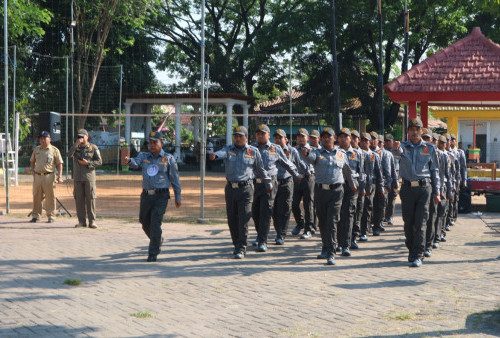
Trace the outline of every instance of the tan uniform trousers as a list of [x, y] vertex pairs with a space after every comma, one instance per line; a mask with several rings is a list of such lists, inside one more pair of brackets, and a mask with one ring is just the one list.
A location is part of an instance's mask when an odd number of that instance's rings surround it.
[[42, 214], [42, 202], [45, 198], [45, 209], [48, 217], [52, 217], [55, 216], [56, 201], [55, 190], [56, 187], [55, 182], [55, 173], [46, 174], [42, 176], [35, 173], [34, 175], [33, 192], [33, 204], [32, 217], [39, 219]]
[[86, 224], [86, 215], [89, 221], [88, 225], [93, 224], [96, 218], [96, 208], [95, 203], [96, 191], [95, 193], [96, 185], [96, 181], [74, 181], [74, 193], [75, 202], [79, 224]]

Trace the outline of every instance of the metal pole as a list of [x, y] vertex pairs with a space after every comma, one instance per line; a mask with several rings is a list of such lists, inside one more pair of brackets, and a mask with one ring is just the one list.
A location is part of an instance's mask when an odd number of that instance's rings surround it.
[[379, 122], [380, 124], [380, 135], [384, 135], [384, 114], [383, 91], [383, 81], [382, 60], [383, 56], [382, 45], [382, 5], [381, 0], [378, 0], [378, 10], [379, 32], [379, 92], [380, 98], [379, 96], [380, 112], [379, 116], [380, 118]]
[[7, 0], [4, 0], [4, 80], [4, 89], [5, 111], [5, 146], [3, 150], [6, 154], [5, 159], [5, 163], [6, 163], [4, 175], [5, 176], [6, 196], [6, 211], [7, 215], [10, 211], [9, 190], [9, 178], [8, 155], [9, 126], [8, 104], [9, 102], [8, 95], [8, 35], [7, 12]]
[[71, 92], [72, 116], [72, 122], [71, 139], [74, 140], [75, 121], [75, 117], [74, 115], [75, 111], [74, 102], [74, 0], [71, 0], [71, 22], [70, 27], [71, 27], [70, 31], [71, 55]]
[[[65, 143], [66, 161], [65, 165], [66, 169], [66, 180], [70, 179], [69, 178], [69, 164], [68, 157], [67, 155], [69, 150], [68, 147], [69, 139], [68, 130], [69, 130], [68, 126], [69, 120], [68, 115], [67, 116], [66, 114], [65, 133], [66, 137], [64, 138], [66, 139]], [[67, 115], [69, 112], [69, 59], [70, 58], [66, 57], [66, 107], [66, 111]]]
[[339, 87], [338, 72], [338, 65], [336, 49], [336, 38], [335, 15], [335, 0], [331, 0], [331, 6], [332, 14], [331, 12], [332, 36], [332, 42], [331, 51], [333, 63], [333, 105], [334, 121], [334, 125], [337, 135], [342, 127], [342, 117], [340, 111]]
[[292, 82], [291, 65], [292, 61], [290, 58], [289, 69], [289, 105], [290, 123], [290, 146], [292, 143], [293, 128], [292, 123]]
[[18, 140], [19, 120], [17, 115], [16, 117], [16, 80], [17, 58], [17, 47], [15, 44], [13, 47], [13, 104], [12, 106], [14, 123], [13, 124], [13, 128], [14, 146], [13, 148], [15, 152], [14, 157], [14, 178], [15, 186], [19, 185], [18, 184]]
[[201, 39], [200, 43], [201, 51], [201, 76], [200, 80], [201, 89], [200, 87], [201, 97], [200, 111], [201, 117], [200, 119], [202, 135], [200, 147], [200, 174], [201, 178], [200, 193], [200, 218], [198, 219], [198, 223], [205, 223], [208, 221], [205, 217], [204, 212], [204, 187], [205, 173], [206, 151], [205, 123], [205, 91], [204, 87], [205, 77], [205, 0], [201, 0]]
[[[118, 110], [119, 116], [118, 114], [120, 120], [120, 116], [122, 107], [122, 94], [123, 74], [123, 65], [120, 65], [120, 86], [119, 103]], [[120, 157], [121, 150], [120, 143], [120, 123], [117, 125], [119, 126], [118, 133], [118, 137], [117, 156], [117, 175], [119, 175]], [[131, 145], [128, 146], [131, 147]]]
[[[403, 65], [402, 69], [403, 73], [407, 71], [408, 69], [408, 64], [409, 42], [409, 13], [407, 7], [407, 0], [405, 0], [404, 14], [405, 16], [405, 24], [404, 45], [405, 49], [404, 54]], [[408, 105], [404, 105], [404, 115], [402, 131], [402, 140], [406, 140], [406, 128], [408, 124]]]

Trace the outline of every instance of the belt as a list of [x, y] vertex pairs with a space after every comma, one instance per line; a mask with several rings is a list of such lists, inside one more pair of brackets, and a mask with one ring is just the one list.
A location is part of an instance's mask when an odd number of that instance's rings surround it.
[[158, 193], [162, 193], [167, 192], [170, 190], [167, 188], [161, 188], [157, 189], [143, 189], [143, 192], [149, 195], [154, 195]]
[[428, 185], [427, 184], [431, 181], [427, 178], [425, 178], [420, 180], [414, 181], [403, 180], [403, 185], [409, 186], [412, 187], [416, 187]]
[[[261, 184], [265, 183], [263, 179], [259, 178], [256, 178], [255, 181], [255, 183]], [[277, 176], [271, 176], [271, 180], [277, 179], [276, 178]]]
[[289, 182], [292, 178], [291, 175], [290, 177], [283, 179], [278, 179], [278, 182], [281, 186], [281, 184], [285, 184]]
[[231, 182], [228, 181], [228, 183], [231, 187], [231, 188], [235, 189], [241, 187], [243, 187], [249, 185], [251, 181], [249, 180], [247, 181]]
[[54, 173], [52, 172], [46, 172], [44, 173], [34, 172], [38, 175], [43, 176], [48, 175]]
[[338, 184], [315, 184], [315, 186], [321, 189], [326, 190], [333, 190], [341, 186], [343, 184], [339, 183], [336, 183]]

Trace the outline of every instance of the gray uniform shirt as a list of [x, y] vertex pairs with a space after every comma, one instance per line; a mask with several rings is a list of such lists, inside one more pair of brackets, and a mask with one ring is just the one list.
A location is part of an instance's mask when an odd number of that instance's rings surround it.
[[452, 150], [455, 156], [458, 160], [460, 176], [460, 183], [462, 186], [466, 185], [467, 181], [467, 168], [465, 154], [463, 150], [455, 147], [456, 148], [452, 148]]
[[280, 164], [282, 166], [296, 178], [301, 178], [294, 164], [287, 159], [283, 150], [279, 145], [272, 143], [268, 141], [265, 145], [259, 145], [257, 142], [252, 145], [257, 148], [261, 155], [264, 168], [271, 177], [278, 176], [278, 168]]
[[351, 170], [351, 175], [354, 181], [357, 181], [358, 185], [358, 193], [365, 193], [365, 178], [364, 169], [363, 164], [364, 166], [363, 156], [361, 151], [350, 146], [347, 150], [345, 150], [347, 157], [349, 166]]
[[346, 180], [351, 188], [357, 187], [357, 184], [353, 180], [351, 170], [349, 166], [346, 153], [341, 149], [336, 149], [328, 150], [324, 148], [319, 149], [314, 149], [308, 154], [307, 159], [314, 166], [316, 174], [315, 182], [318, 184], [343, 184]]
[[226, 177], [229, 182], [239, 182], [252, 180], [257, 177], [264, 180], [268, 189], [272, 189], [271, 177], [268, 174], [263, 165], [262, 158], [258, 149], [246, 143], [244, 147], [239, 148], [234, 145], [227, 145], [222, 149], [216, 152], [215, 153], [218, 158], [226, 159], [225, 167], [226, 173]]
[[381, 167], [384, 179], [385, 185], [386, 187], [391, 188], [392, 188], [392, 178], [393, 176], [391, 170], [391, 162], [389, 152], [384, 149], [377, 147], [373, 151], [377, 153], [379, 155], [381, 162]]
[[451, 173], [451, 161], [446, 151], [442, 151], [438, 149], [436, 149], [438, 157], [439, 167], [439, 176], [441, 184], [440, 187], [440, 193], [443, 197], [444, 193], [444, 188], [446, 187], [448, 196], [452, 196], [452, 192]]
[[[98, 147], [92, 143], [88, 143], [85, 147], [73, 145], [67, 154], [68, 158], [73, 157], [73, 177], [75, 181], [85, 181], [92, 182], [96, 180], [95, 169], [98, 165], [99, 167], [102, 163], [102, 159]], [[79, 164], [78, 159], [83, 159], [87, 160], [88, 164], [87, 166]]]
[[147, 190], [168, 188], [172, 185], [174, 192], [176, 201], [181, 201], [181, 186], [175, 158], [171, 155], [161, 150], [157, 157], [150, 152], [140, 152], [137, 157], [130, 159], [129, 167], [134, 168], [142, 168], [143, 182], [142, 187]]
[[[300, 174], [308, 170], [307, 166], [309, 165], [302, 161], [298, 152], [295, 148], [288, 145], [285, 145], [282, 149], [288, 161], [292, 163], [297, 169]], [[278, 171], [277, 178], [281, 180], [291, 177], [291, 175], [281, 163], [278, 166]]]
[[302, 161], [304, 165], [305, 166], [297, 168], [299, 169], [299, 173], [304, 176], [313, 174], [315, 173], [314, 168], [314, 166], [307, 161], [306, 157], [304, 157], [302, 153], [302, 149], [307, 148], [305, 149], [309, 149], [313, 148], [308, 145], [304, 146], [306, 147], [298, 146], [294, 147], [298, 152], [300, 157], [301, 163]]
[[414, 144], [410, 141], [402, 142], [401, 149], [400, 175], [404, 180], [411, 181], [416, 181], [427, 178], [431, 179], [433, 193], [438, 196], [440, 192], [439, 172], [438, 161], [435, 147], [420, 139], [420, 143]]
[[372, 184], [376, 184], [376, 189], [378, 193], [383, 193], [384, 189], [384, 180], [381, 167], [380, 158], [378, 154], [372, 150], [368, 149], [369, 150], [362, 150], [365, 155], [365, 159], [366, 167], [365, 173], [367, 177], [366, 180], [366, 188], [371, 190]]

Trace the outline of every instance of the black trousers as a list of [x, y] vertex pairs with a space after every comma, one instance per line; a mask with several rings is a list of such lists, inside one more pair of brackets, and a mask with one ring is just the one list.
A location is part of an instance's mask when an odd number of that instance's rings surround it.
[[364, 207], [364, 203], [365, 197], [360, 197], [358, 194], [356, 206], [356, 211], [354, 216], [352, 234], [352, 240], [356, 240], [356, 238], [360, 236], [361, 228], [361, 220]]
[[140, 203], [139, 220], [145, 233], [150, 240], [148, 251], [149, 255], [158, 255], [160, 252], [162, 230], [161, 227], [163, 218], [167, 207], [169, 197], [169, 190], [165, 192], [150, 195], [143, 191], [140, 197]]
[[339, 228], [338, 235], [338, 245], [345, 249], [350, 247], [352, 239], [352, 233], [354, 218], [355, 217], [357, 200], [358, 193], [352, 191], [348, 184], [344, 183], [343, 188], [344, 192], [342, 201]]
[[293, 191], [294, 183], [292, 178], [290, 178], [287, 183], [279, 184], [276, 196], [274, 202], [273, 218], [273, 222], [276, 233], [276, 237], [279, 237], [285, 239], [288, 227], [292, 207]]
[[317, 186], [315, 188], [315, 205], [318, 218], [318, 223], [320, 230], [323, 248], [325, 251], [328, 257], [333, 257], [335, 253], [335, 247], [334, 238], [337, 238], [336, 230], [336, 226], [340, 218], [340, 211], [344, 192], [342, 185], [338, 185], [336, 188], [329, 190], [325, 190]]
[[387, 195], [384, 190], [384, 195], [377, 193], [376, 193], [373, 199], [373, 219], [374, 229], [379, 228], [382, 224], [383, 219], [385, 215], [385, 211], [387, 203]]
[[[292, 210], [294, 218], [297, 224], [301, 228], [305, 228], [306, 231], [310, 231], [311, 228], [314, 227], [315, 220], [314, 199], [314, 194], [315, 176], [311, 174], [311, 176], [303, 178], [300, 183], [294, 184], [293, 199], [292, 206]], [[300, 203], [303, 199], [304, 215], [303, 215], [300, 207]]]
[[426, 242], [425, 249], [428, 250], [432, 250], [432, 245], [434, 241], [436, 235], [435, 230], [435, 224], [437, 217], [437, 206], [434, 202], [434, 198], [430, 198], [429, 205], [429, 216], [427, 221], [426, 232]]
[[[439, 242], [439, 239], [443, 232], [444, 232], [446, 212], [448, 203], [448, 201], [445, 196], [445, 198], [442, 198], [440, 202], [437, 206], [437, 216], [435, 222], [434, 231], [435, 233], [434, 242]], [[444, 190], [444, 195], [447, 196], [447, 191], [446, 186]]]
[[394, 211], [396, 199], [398, 192], [398, 190], [393, 188], [387, 195], [387, 203], [385, 211], [385, 219], [392, 219], [394, 215]]
[[405, 241], [406, 246], [409, 250], [410, 255], [415, 258], [422, 258], [425, 247], [426, 238], [425, 236], [426, 232], [427, 220], [429, 216], [429, 204], [432, 189], [430, 183], [423, 186], [411, 187], [403, 184], [401, 188], [400, 194], [402, 206], [402, 214], [404, 223]]
[[368, 230], [371, 225], [371, 221], [373, 209], [373, 202], [375, 193], [375, 184], [372, 184], [371, 191], [370, 193], [365, 195], [364, 200], [364, 204], [362, 216], [361, 221], [361, 236], [366, 235], [368, 234]]
[[228, 224], [233, 244], [236, 252], [245, 253], [247, 248], [248, 224], [252, 214], [252, 207], [254, 191], [254, 186], [251, 184], [237, 188], [232, 188], [230, 184], [227, 184], [225, 188], [226, 211], [227, 213]]
[[273, 213], [274, 201], [278, 188], [277, 181], [275, 177], [272, 181], [272, 192], [268, 194], [266, 186], [264, 183], [256, 183], [252, 208], [252, 215], [257, 233], [257, 240], [259, 244], [266, 244], [270, 228], [271, 218]]

